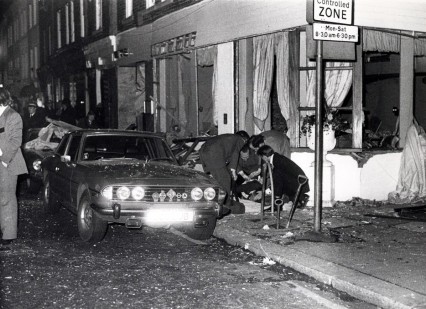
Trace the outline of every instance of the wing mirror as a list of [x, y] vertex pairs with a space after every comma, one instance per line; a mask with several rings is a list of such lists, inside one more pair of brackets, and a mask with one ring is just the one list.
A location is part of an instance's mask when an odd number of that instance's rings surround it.
[[61, 156], [61, 162], [62, 162], [66, 163], [71, 161], [71, 157], [68, 155], [65, 155]]

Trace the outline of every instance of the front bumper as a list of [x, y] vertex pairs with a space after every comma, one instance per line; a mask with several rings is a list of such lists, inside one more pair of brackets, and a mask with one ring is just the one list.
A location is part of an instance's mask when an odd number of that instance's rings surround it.
[[[218, 218], [221, 212], [221, 206], [216, 202], [205, 202], [194, 205], [194, 203], [121, 203], [118, 201], [111, 203], [107, 206], [92, 203], [91, 207], [98, 217], [108, 222], [121, 223], [125, 224], [129, 228], [138, 228], [142, 226], [161, 226], [186, 224], [203, 225], [207, 218], [215, 217]], [[161, 214], [164, 214], [164, 218], [161, 218]]]

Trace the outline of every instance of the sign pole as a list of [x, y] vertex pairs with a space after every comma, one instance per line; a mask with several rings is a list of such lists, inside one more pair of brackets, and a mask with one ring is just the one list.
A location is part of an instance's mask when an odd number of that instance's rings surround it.
[[322, 53], [323, 45], [323, 41], [319, 40], [317, 42], [316, 73], [316, 94], [315, 123], [315, 176], [314, 201], [315, 205], [314, 212], [314, 228], [315, 232], [321, 232], [322, 203], [322, 191], [323, 169], [323, 85], [323, 57]]

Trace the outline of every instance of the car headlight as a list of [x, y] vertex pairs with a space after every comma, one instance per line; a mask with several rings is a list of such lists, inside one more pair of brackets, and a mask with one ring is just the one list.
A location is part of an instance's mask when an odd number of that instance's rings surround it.
[[119, 187], [116, 192], [117, 198], [121, 200], [124, 200], [129, 198], [131, 193], [129, 188], [125, 186], [121, 186], [123, 187]]
[[35, 160], [32, 165], [34, 170], [37, 171], [41, 170], [41, 160], [37, 159], [39, 160]]
[[138, 200], [140, 200], [144, 198], [145, 194], [145, 190], [141, 187], [138, 186], [132, 189], [132, 191], [131, 196], [132, 194], [133, 199]]
[[200, 200], [203, 196], [203, 190], [201, 188], [195, 187], [197, 188], [193, 188], [191, 192], [191, 198], [196, 201]]
[[210, 187], [204, 190], [204, 198], [209, 201], [213, 200], [215, 198], [216, 194], [215, 190], [212, 188]]
[[111, 186], [107, 186], [109, 187], [106, 187], [102, 190], [101, 195], [110, 200], [112, 200], [113, 196], [113, 187]]

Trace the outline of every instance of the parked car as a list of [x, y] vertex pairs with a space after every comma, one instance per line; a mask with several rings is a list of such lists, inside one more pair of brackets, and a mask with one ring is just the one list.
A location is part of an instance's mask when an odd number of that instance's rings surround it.
[[72, 131], [66, 134], [52, 155], [42, 160], [43, 179], [44, 185], [43, 194], [44, 206], [47, 211], [54, 212], [58, 210], [59, 205], [63, 205], [77, 215], [78, 230], [82, 240], [88, 242], [97, 242], [102, 240], [107, 232], [108, 224], [115, 223], [123, 224], [128, 228], [139, 228], [146, 226], [167, 228], [173, 226], [195, 239], [207, 239], [213, 234], [217, 219], [221, 214], [225, 193], [213, 178], [201, 172], [180, 166], [163, 137], [152, 133], [134, 131], [101, 129], [97, 130], [85, 130]]
[[42, 175], [41, 162], [44, 158], [52, 154], [58, 145], [64, 134], [70, 130], [74, 130], [79, 128], [60, 121], [52, 121], [49, 125], [43, 128], [34, 128], [27, 130], [24, 136], [23, 155], [27, 165], [28, 173], [21, 176], [24, 181], [27, 192], [34, 194], [38, 194], [40, 191], [43, 185], [42, 181], [43, 179]]

